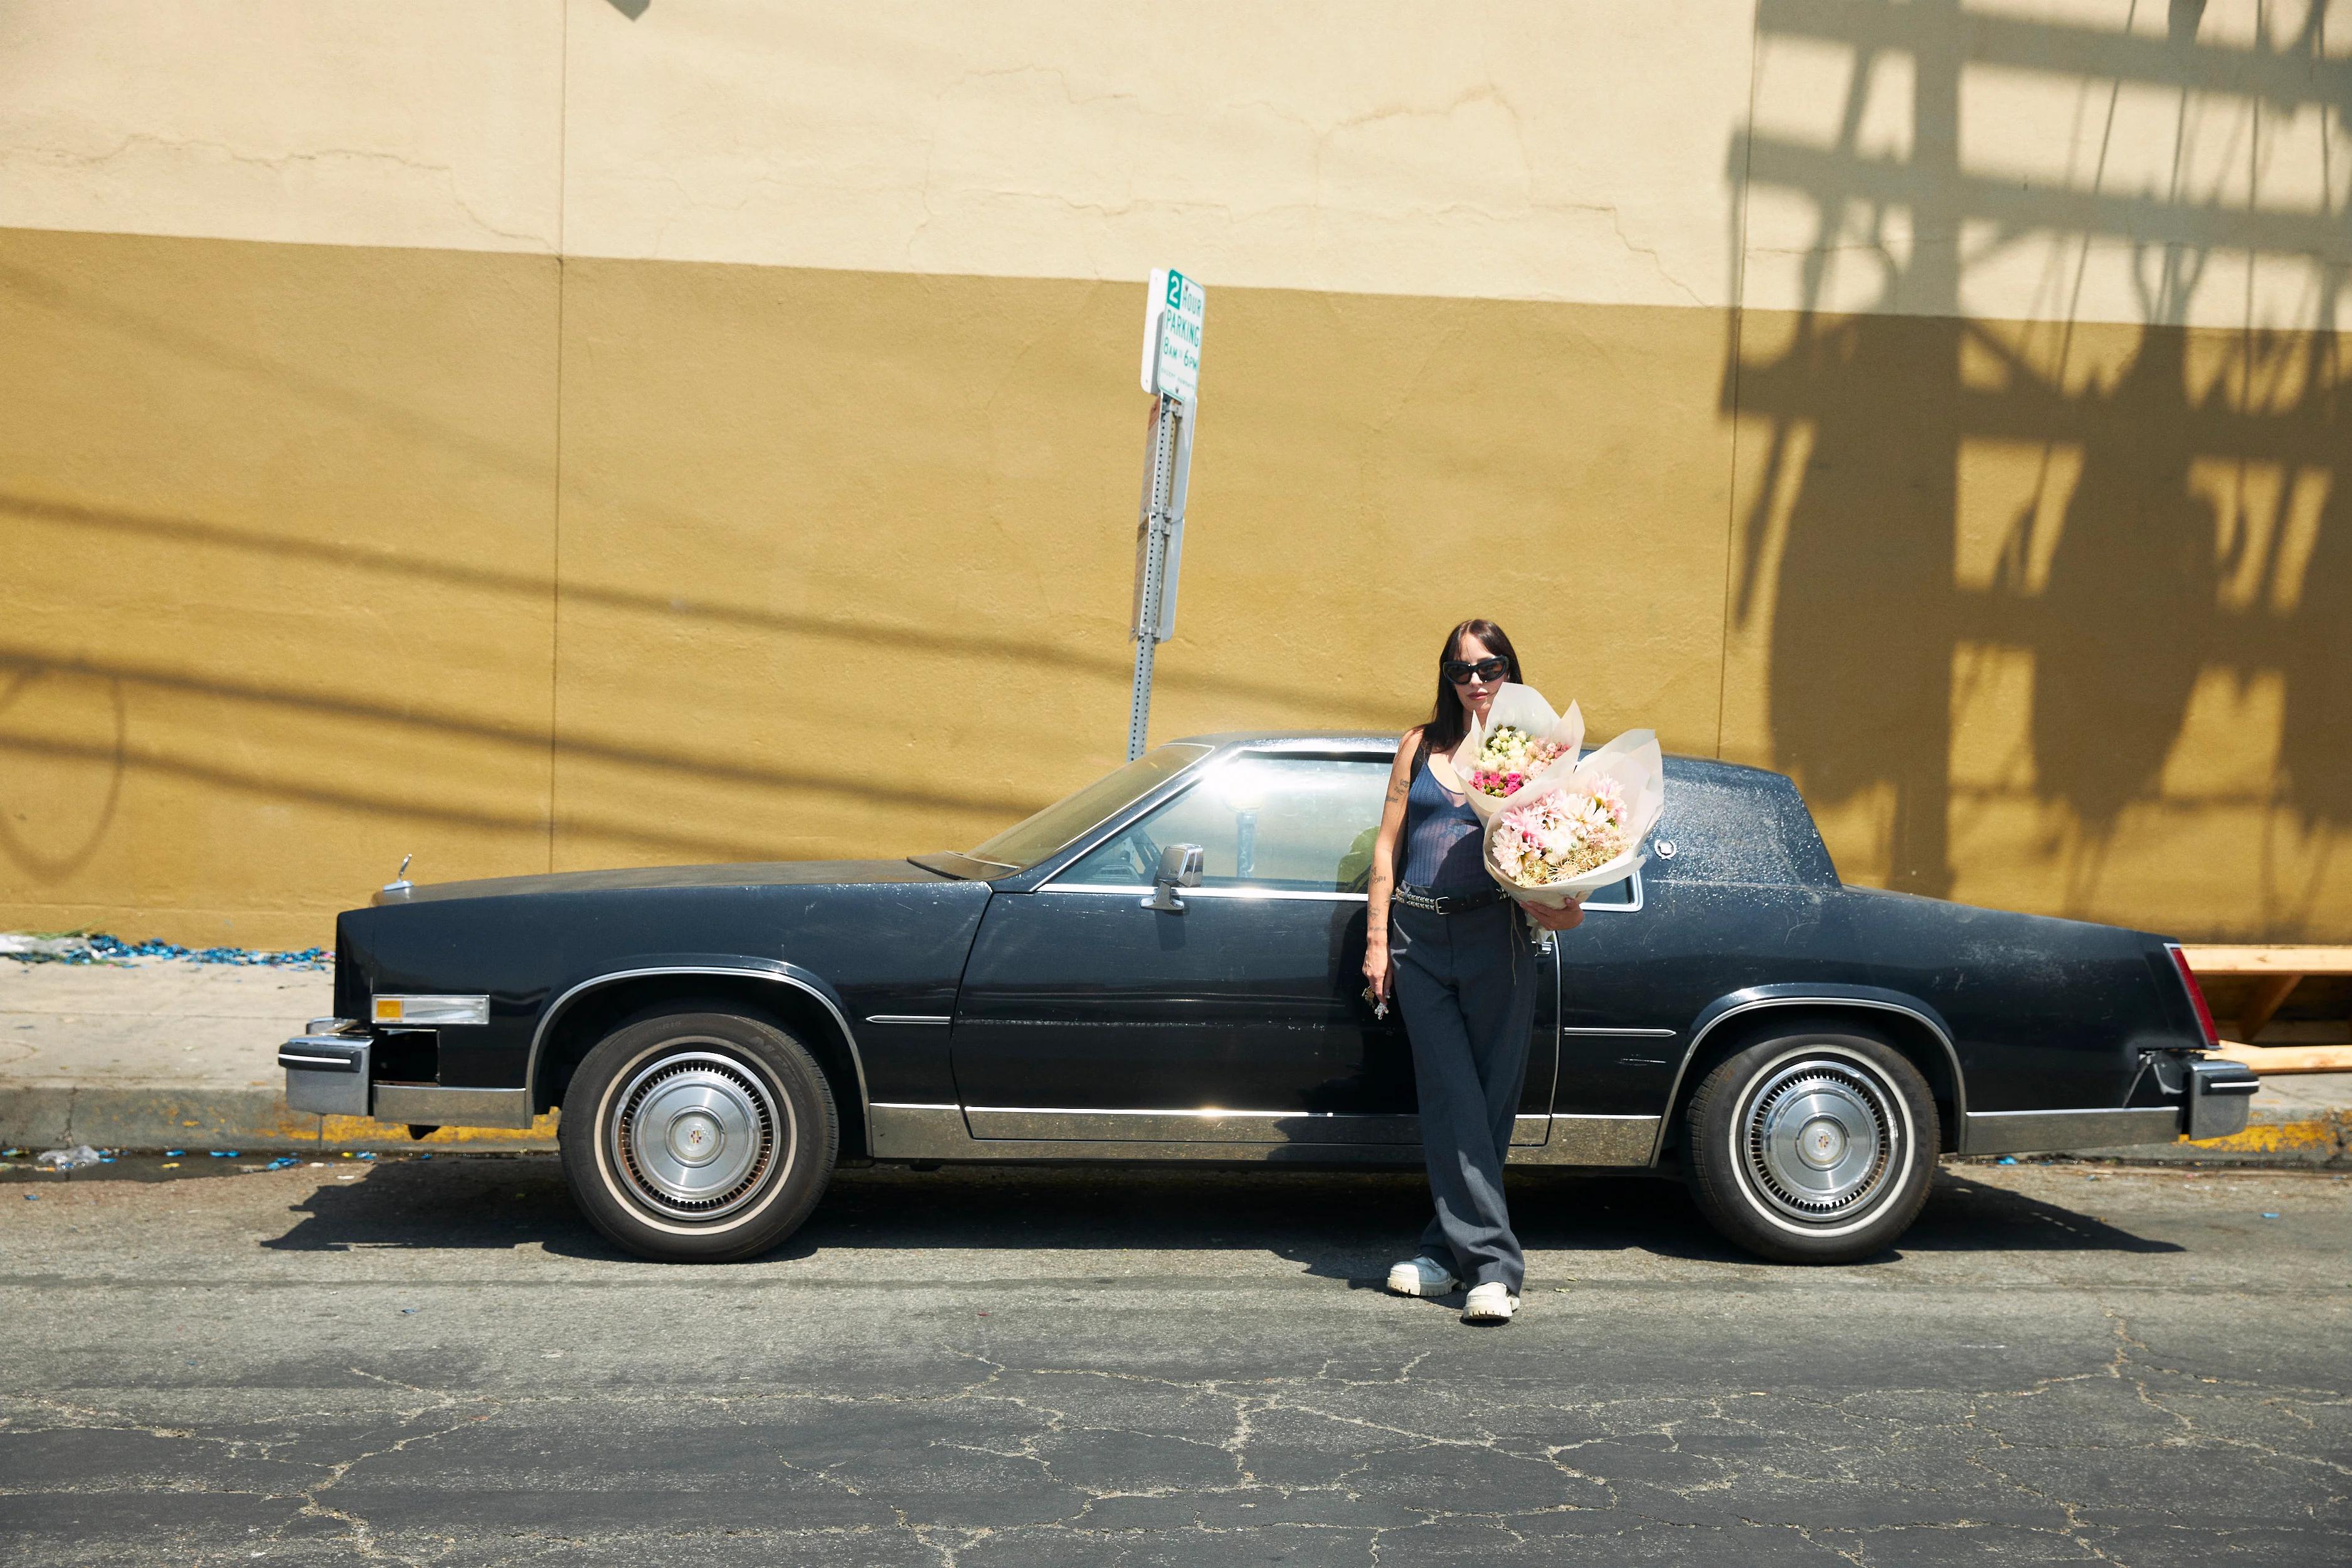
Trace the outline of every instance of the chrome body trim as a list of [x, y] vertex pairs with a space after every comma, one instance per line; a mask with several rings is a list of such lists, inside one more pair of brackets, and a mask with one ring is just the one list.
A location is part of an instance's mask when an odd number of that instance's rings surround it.
[[336, 1054], [304, 1047], [310, 1043], [297, 1038], [280, 1047], [276, 1061], [279, 1067], [357, 1074], [362, 1068], [364, 1057], [362, 1053]]
[[[869, 1090], [856, 1037], [842, 1006], [816, 982], [782, 969], [751, 965], [683, 964], [657, 965], [613, 971], [581, 981], [560, 994], [542, 1013], [535, 1029], [527, 1059], [524, 1089], [513, 1091], [524, 1095], [527, 1102], [536, 1097], [541, 1058], [551, 1028], [569, 1004], [590, 990], [635, 978], [671, 975], [719, 975], [765, 980], [803, 992], [819, 1002], [837, 1025], [853, 1064], [861, 1122], [870, 1149], [872, 1133]], [[530, 1126], [530, 1117], [515, 1125]]]
[[[873, 1153], [877, 1159], [945, 1162], [1080, 1161], [1217, 1162], [1231, 1163], [1265, 1163], [1300, 1160], [1411, 1166], [1418, 1161], [1418, 1138], [1370, 1140], [1166, 1137], [1071, 1138], [976, 1138], [968, 1131], [962, 1108], [946, 1103], [877, 1103], [871, 1107], [874, 1130]], [[1513, 1164], [1622, 1166], [1643, 1164], [1657, 1119], [1650, 1116], [1520, 1116], [1520, 1130], [1507, 1158]], [[1139, 1112], [1142, 1116], [1184, 1113]]]
[[944, 1026], [952, 1024], [951, 1016], [937, 1015], [872, 1015], [866, 1017], [864, 1022], [873, 1025], [898, 1026]]
[[878, 1159], [972, 1159], [977, 1146], [969, 1134], [960, 1105], [947, 1104], [877, 1102], [869, 1107], [872, 1157]]
[[1644, 907], [1646, 899], [1644, 879], [1638, 863], [1627, 877], [1633, 888], [1631, 902], [1596, 902], [1589, 899], [1583, 902], [1582, 908], [1586, 913], [1637, 913]]
[[[1189, 1140], [968, 1140], [955, 1154], [924, 1154], [922, 1158], [974, 1162], [1026, 1162], [1065, 1163], [1127, 1162], [1169, 1163], [1202, 1162], [1234, 1164], [1317, 1163], [1380, 1165], [1402, 1170], [1419, 1168], [1423, 1162], [1418, 1144], [1330, 1142], [1225, 1142]], [[1515, 1147], [1511, 1158], [1516, 1162], [1523, 1151]]]
[[306, 1036], [341, 1035], [362, 1031], [366, 1026], [359, 1019], [329, 1016], [310, 1018], [306, 1024], [303, 1032]]
[[1643, 1037], [1671, 1038], [1678, 1036], [1682, 1031], [1667, 1028], [1598, 1026], [1563, 1026], [1558, 1031], [1564, 1035], [1573, 1035], [1584, 1037]]
[[2179, 1135], [2183, 1111], [2177, 1105], [2132, 1109], [2064, 1109], [1965, 1114], [1959, 1152], [1969, 1155], [2068, 1151], [2171, 1142]]
[[[1244, 887], [1221, 887], [1193, 886], [1183, 889], [1185, 897], [1193, 898], [1305, 901], [1366, 902], [1369, 895], [1362, 893], [1308, 891]], [[1075, 893], [1135, 896], [1140, 889], [1148, 889], [1148, 884], [1121, 885], [1048, 882], [1036, 890], [1045, 893]]]
[[1549, 1118], [1549, 1137], [1537, 1148], [1515, 1144], [1508, 1162], [1549, 1165], [1607, 1166], [1640, 1166], [1647, 1164], [1663, 1118], [1644, 1115], [1553, 1115]]
[[[1367, 903], [1370, 896], [1364, 892], [1298, 890], [1255, 887], [1218, 887], [1200, 886], [1184, 889], [1187, 898]], [[1135, 894], [1147, 884], [1120, 885], [1048, 881], [1034, 890], [1044, 893]], [[1632, 878], [1635, 890], [1632, 902], [1599, 903], [1588, 900], [1583, 907], [1587, 912], [1638, 912], [1646, 900], [1638, 871]], [[1670, 1035], [1677, 1031], [1656, 1031]]]
[[535, 1119], [530, 1104], [530, 1091], [525, 1089], [488, 1089], [386, 1083], [373, 1085], [372, 1115], [378, 1121], [423, 1125], [524, 1129], [530, 1127]]
[[[1905, 1015], [1926, 1026], [1942, 1047], [1949, 1064], [1953, 1086], [1955, 1119], [1964, 1130], [1968, 1125], [1965, 1077], [1948, 1029], [1937, 1016], [1919, 1004], [1893, 994], [1866, 992], [1860, 988], [1820, 988], [1799, 990], [1774, 986], [1752, 988], [1717, 1004], [1711, 1015], [1705, 1013], [1676, 1068], [1664, 1101], [1669, 1116], [1677, 1101], [1681, 1083], [1708, 1037], [1727, 1019], [1773, 1007], [1858, 1007]], [[1670, 1123], [1663, 1117], [1646, 1164], [1655, 1165], [1662, 1155]]]
[[[1419, 1146], [1421, 1135], [1418, 1115], [1204, 1109], [1012, 1108], [971, 1106], [963, 1112], [972, 1138], [982, 1142], [1055, 1141], [1063, 1142], [1199, 1142], [1221, 1144], [1338, 1144]], [[1548, 1133], [1549, 1117], [1522, 1115], [1514, 1119], [1513, 1147], [1542, 1143]]]
[[310, 1032], [289, 1038], [285, 1044], [285, 1049], [297, 1049], [323, 1054], [341, 1059], [364, 1060], [373, 1037], [365, 1036], [349, 1036], [338, 1033]]

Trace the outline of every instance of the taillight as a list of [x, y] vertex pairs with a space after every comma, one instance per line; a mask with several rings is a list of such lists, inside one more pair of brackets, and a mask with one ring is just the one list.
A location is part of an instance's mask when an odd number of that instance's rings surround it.
[[2201, 1031], [2205, 1047], [2210, 1049], [2217, 1047], [2220, 1043], [2217, 1026], [2200, 986], [2179, 944], [2167, 943], [2167, 948], [2176, 970], [2188, 993]]

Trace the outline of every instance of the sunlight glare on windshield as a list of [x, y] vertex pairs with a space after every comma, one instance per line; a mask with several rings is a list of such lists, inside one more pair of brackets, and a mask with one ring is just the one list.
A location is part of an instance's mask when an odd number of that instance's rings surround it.
[[1024, 870], [1134, 802], [1210, 752], [1206, 745], [1166, 744], [1111, 773], [966, 852], [967, 858]]

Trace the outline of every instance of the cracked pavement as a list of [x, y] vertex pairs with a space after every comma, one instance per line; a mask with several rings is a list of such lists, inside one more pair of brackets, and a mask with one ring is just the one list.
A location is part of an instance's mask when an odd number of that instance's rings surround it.
[[268, 1173], [196, 1155], [171, 1173], [146, 1157], [57, 1177], [0, 1170], [7, 1354], [0, 1360], [0, 1561], [61, 1563], [696, 1562], [949, 1565], [1220, 1563], [2296, 1564], [2352, 1561], [2352, 1182], [2330, 1173], [2126, 1170], [2080, 1164], [1952, 1167], [1899, 1253], [1847, 1269], [1775, 1268], [1720, 1245], [1670, 1184], [1515, 1170], [1511, 1175], [1532, 1273], [1522, 1320], [1503, 1331], [1463, 1327], [1453, 1305], [1389, 1299], [1377, 1283], [1426, 1201], [1414, 1177], [1198, 1171], [845, 1171], [807, 1229], [768, 1259], [720, 1268], [646, 1264], [610, 1250], [573, 1215], [548, 1155], [329, 1162]]

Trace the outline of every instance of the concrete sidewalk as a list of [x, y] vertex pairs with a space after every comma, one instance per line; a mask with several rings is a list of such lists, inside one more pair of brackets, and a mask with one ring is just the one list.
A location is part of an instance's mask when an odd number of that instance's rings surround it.
[[[244, 967], [160, 959], [90, 964], [30, 963], [0, 958], [0, 1145], [37, 1151], [84, 1143], [105, 1149], [362, 1150], [415, 1147], [404, 1127], [363, 1119], [291, 1112], [285, 1104], [277, 1047], [310, 1018], [332, 1013], [331, 969]], [[485, 1149], [553, 1148], [553, 1117], [527, 1131], [442, 1129], [423, 1142]]]
[[[0, 958], [0, 1145], [37, 1150], [82, 1143], [110, 1149], [364, 1150], [415, 1147], [405, 1128], [361, 1118], [302, 1115], [286, 1109], [276, 1048], [309, 1018], [332, 1012], [330, 970], [235, 967], [163, 959], [109, 964], [27, 963]], [[2147, 1163], [2352, 1166], [2352, 1073], [2266, 1077], [2247, 1131], [2227, 1140], [2092, 1152], [2088, 1157]], [[543, 1149], [554, 1147], [554, 1116], [525, 1131], [443, 1129], [423, 1143], [478, 1149]]]

